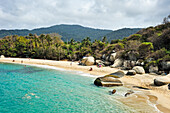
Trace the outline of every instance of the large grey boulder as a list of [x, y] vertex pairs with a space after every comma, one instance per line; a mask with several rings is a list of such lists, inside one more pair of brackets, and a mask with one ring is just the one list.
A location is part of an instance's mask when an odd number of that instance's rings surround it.
[[109, 58], [110, 63], [111, 62], [114, 62], [116, 58], [116, 53], [112, 53]]
[[80, 62], [84, 65], [89, 66], [93, 65], [95, 61], [94, 59], [95, 58], [91, 56], [89, 57], [83, 57], [82, 61]]
[[126, 75], [130, 75], [131, 76], [136, 75], [136, 71], [134, 70], [129, 70]]
[[120, 67], [123, 65], [123, 59], [117, 59], [113, 62], [115, 63], [111, 66], [109, 67], [113, 68]]
[[101, 77], [97, 78], [94, 82], [94, 83], [97, 87], [98, 86], [110, 87], [115, 86], [122, 86], [123, 85], [121, 81], [116, 78], [112, 77]]
[[145, 71], [143, 67], [139, 66], [135, 66], [135, 68], [134, 66], [132, 70], [135, 70], [137, 74], [145, 74]]
[[152, 73], [158, 73], [158, 66], [156, 66], [150, 65], [149, 68], [149, 72]]
[[162, 76], [164, 77], [159, 77], [155, 79], [154, 80], [154, 85], [159, 86], [165, 85], [170, 83], [170, 77], [166, 76]]

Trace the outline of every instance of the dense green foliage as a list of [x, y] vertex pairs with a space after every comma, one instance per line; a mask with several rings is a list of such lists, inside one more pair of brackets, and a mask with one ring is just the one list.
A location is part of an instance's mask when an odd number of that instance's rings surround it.
[[140, 30], [142, 29], [140, 28], [124, 28], [122, 29], [118, 29], [120, 30], [113, 31], [105, 36], [108, 38], [109, 42], [110, 41], [114, 39], [124, 39], [122, 38], [127, 37], [139, 31]]
[[49, 27], [45, 28], [42, 28], [30, 30], [0, 30], [0, 37], [3, 37], [13, 35], [25, 36], [29, 34], [30, 33], [39, 35], [43, 34], [58, 33], [62, 36], [62, 40], [65, 41], [70, 40], [72, 38], [76, 41], [80, 41], [86, 37], [90, 37], [93, 42], [95, 39], [100, 40], [102, 39], [102, 37], [106, 36], [109, 42], [114, 39], [121, 39], [139, 31], [141, 29], [127, 29], [129, 28], [121, 29], [116, 31], [108, 30], [96, 29], [85, 27], [84, 27], [77, 25], [56, 25], [54, 26]]

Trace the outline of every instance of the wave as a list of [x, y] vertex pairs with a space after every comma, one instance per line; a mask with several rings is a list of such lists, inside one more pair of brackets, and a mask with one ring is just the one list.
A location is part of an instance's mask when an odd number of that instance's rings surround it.
[[[21, 64], [24, 65], [35, 66], [36, 67], [48, 69], [52, 69], [60, 71], [69, 72], [82, 76], [90, 77], [94, 78], [99, 77], [101, 76], [92, 75], [92, 74], [85, 73], [81, 71], [72, 70], [68, 70], [61, 68], [60, 68], [53, 66], [45, 65], [31, 64]], [[103, 75], [102, 74], [102, 76], [103, 76]]]

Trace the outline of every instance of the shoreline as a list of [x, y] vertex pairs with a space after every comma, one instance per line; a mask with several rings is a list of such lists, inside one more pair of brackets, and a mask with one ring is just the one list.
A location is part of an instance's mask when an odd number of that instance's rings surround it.
[[[144, 92], [147, 97], [151, 103], [155, 104], [158, 109], [162, 112], [166, 113], [170, 112], [169, 103], [170, 105], [170, 96], [167, 85], [158, 87], [152, 86], [149, 84], [153, 83], [154, 78], [158, 77], [157, 76], [146, 74], [140, 75], [138, 74], [134, 76], [125, 76], [119, 79], [123, 82], [124, 86], [129, 88], [133, 90], [138, 90]], [[40, 59], [36, 59], [20, 58], [0, 58], [0, 62], [12, 63], [23, 64], [32, 64], [45, 65], [52, 66], [63, 69], [73, 71], [80, 71], [84, 73], [87, 73], [91, 75], [95, 75], [97, 77], [101, 76], [118, 71], [119, 69], [115, 68], [105, 67], [98, 68], [97, 66], [84, 66], [78, 65], [78, 62], [64, 61], [57, 61]], [[151, 90], [146, 90], [132, 87], [135, 86], [139, 86], [148, 88]], [[126, 100], [130, 98], [134, 99], [136, 95], [131, 95], [133, 96], [125, 97], [127, 98]], [[93, 69], [93, 71], [87, 71], [92, 67]], [[127, 101], [123, 101], [126, 103], [127, 103]], [[15, 60], [15, 62], [12, 61]], [[142, 98], [144, 98], [143, 96]], [[136, 101], [138, 101], [137, 99]]]

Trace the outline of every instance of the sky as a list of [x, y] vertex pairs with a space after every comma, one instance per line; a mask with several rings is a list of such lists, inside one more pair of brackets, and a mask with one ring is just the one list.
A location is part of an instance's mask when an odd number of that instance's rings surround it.
[[157, 25], [162, 23], [164, 17], [167, 17], [170, 13], [170, 0], [0, 0], [0, 29], [31, 29], [43, 27], [48, 27], [53, 25], [66, 24], [71, 24], [81, 25], [87, 27], [97, 28], [102, 29], [107, 29], [114, 30], [122, 28], [143, 28]]

